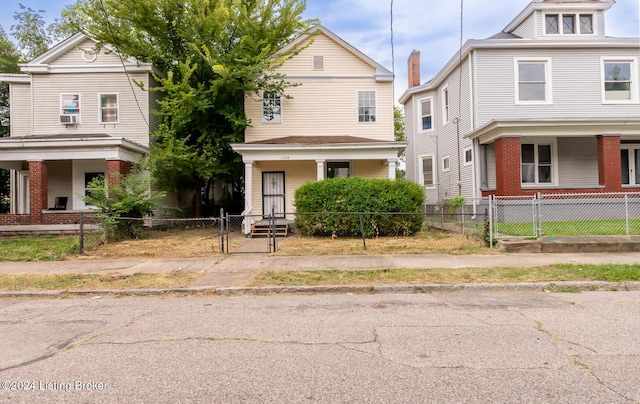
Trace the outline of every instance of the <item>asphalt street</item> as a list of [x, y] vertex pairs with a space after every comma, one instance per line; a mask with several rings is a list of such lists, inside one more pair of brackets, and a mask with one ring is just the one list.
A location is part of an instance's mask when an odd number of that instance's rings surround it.
[[576, 294], [501, 291], [416, 294], [337, 294], [270, 296], [140, 298], [0, 299], [0, 402], [22, 403], [205, 402], [243, 403], [358, 402], [442, 402], [617, 403], [640, 402], [640, 291], [586, 292]]

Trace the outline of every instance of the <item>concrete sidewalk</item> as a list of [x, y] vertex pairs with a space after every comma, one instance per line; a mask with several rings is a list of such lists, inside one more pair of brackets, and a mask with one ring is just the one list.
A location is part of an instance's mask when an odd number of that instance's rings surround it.
[[579, 264], [629, 264], [640, 263], [640, 252], [620, 253], [535, 253], [480, 255], [408, 255], [359, 255], [337, 256], [271, 256], [263, 254], [242, 254], [186, 259], [138, 259], [76, 260], [45, 262], [0, 262], [0, 274], [58, 274], [62, 273], [105, 274], [161, 273], [179, 270], [205, 272], [204, 276], [191, 286], [220, 288], [240, 286], [251, 280], [256, 272], [270, 270], [327, 270], [331, 269], [350, 270], [411, 268], [412, 269], [426, 268], [505, 267], [530, 267], [562, 263]]

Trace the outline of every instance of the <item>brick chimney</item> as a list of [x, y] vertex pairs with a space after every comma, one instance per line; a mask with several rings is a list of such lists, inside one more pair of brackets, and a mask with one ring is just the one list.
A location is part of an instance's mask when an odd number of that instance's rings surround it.
[[413, 50], [410, 55], [408, 61], [408, 87], [411, 88], [420, 85], [420, 51]]

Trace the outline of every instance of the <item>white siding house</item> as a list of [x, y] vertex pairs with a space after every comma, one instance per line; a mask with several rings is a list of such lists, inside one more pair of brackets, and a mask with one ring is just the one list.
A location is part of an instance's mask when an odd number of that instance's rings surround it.
[[[448, 198], [461, 195], [468, 199], [491, 195], [528, 195], [539, 192], [610, 192], [640, 188], [640, 152], [640, 41], [636, 38], [612, 38], [605, 35], [604, 14], [615, 2], [611, 0], [534, 0], [500, 33], [484, 40], [468, 40], [432, 80], [409, 88], [399, 99], [404, 106], [407, 141], [407, 178], [424, 185], [428, 204], [437, 204]], [[420, 53], [413, 53], [409, 61], [410, 66], [418, 58]], [[421, 82], [417, 77], [409, 78], [410, 82]]]
[[278, 71], [286, 76], [287, 81], [298, 85], [286, 89], [285, 94], [247, 94], [244, 107], [251, 125], [246, 129], [244, 143], [231, 145], [241, 155], [245, 165], [245, 215], [269, 215], [273, 209], [278, 216], [294, 212], [294, 191], [306, 182], [341, 176], [358, 176], [372, 178], [395, 178], [396, 161], [407, 143], [394, 141], [392, 73], [322, 26], [316, 26], [290, 44], [284, 49], [301, 48], [300, 52], [281, 66]]
[[97, 175], [103, 175], [111, 181], [115, 180], [115, 173], [126, 173], [132, 164], [148, 152], [149, 133], [153, 126], [149, 93], [134, 84], [134, 80], [149, 89], [153, 66], [128, 58], [121, 58], [108, 47], [99, 52], [94, 51], [96, 42], [80, 33], [56, 45], [40, 56], [22, 65], [20, 74], [0, 74], [0, 80], [10, 84], [11, 129], [9, 137], [0, 139], [0, 168], [11, 169], [11, 199], [10, 214], [0, 215], [0, 226], [20, 225], [69, 224], [77, 222], [79, 212], [87, 209], [83, 200], [87, 183]]

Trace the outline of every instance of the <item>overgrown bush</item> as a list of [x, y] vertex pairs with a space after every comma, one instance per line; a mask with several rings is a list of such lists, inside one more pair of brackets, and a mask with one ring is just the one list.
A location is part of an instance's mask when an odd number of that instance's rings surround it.
[[[351, 236], [361, 236], [361, 220], [365, 237], [391, 235], [409, 235], [421, 230], [423, 218], [421, 209], [424, 199], [423, 189], [417, 184], [403, 180], [369, 179], [357, 178], [338, 178], [308, 183], [297, 189], [295, 194], [296, 218], [296, 229], [305, 235], [328, 235], [337, 234]], [[384, 213], [404, 213], [393, 215]], [[330, 213], [349, 213], [347, 214], [328, 214]]]
[[115, 185], [106, 186], [105, 178], [101, 176], [91, 181], [88, 185], [89, 193], [83, 198], [86, 204], [96, 206], [99, 210], [98, 216], [105, 231], [107, 238], [115, 240], [125, 238], [138, 238], [142, 231], [143, 224], [142, 217], [152, 216], [160, 200], [166, 196], [164, 192], [151, 191], [149, 176], [140, 166], [135, 166], [126, 176], [117, 175]]

